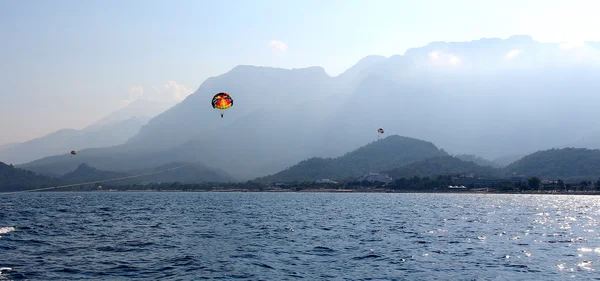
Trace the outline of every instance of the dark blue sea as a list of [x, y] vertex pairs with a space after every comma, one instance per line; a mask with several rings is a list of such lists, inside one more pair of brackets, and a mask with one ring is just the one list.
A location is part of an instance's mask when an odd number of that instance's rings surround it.
[[209, 279], [232, 280], [600, 280], [600, 219], [600, 197], [585, 196], [530, 195], [382, 194], [286, 193], [88, 193], [54, 192], [50, 193], [30, 193], [0, 196], [0, 280], [200, 280]]

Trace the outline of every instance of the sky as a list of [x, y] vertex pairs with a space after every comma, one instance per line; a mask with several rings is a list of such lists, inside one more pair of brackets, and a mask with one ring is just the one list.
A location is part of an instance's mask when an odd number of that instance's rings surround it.
[[539, 42], [567, 42], [600, 41], [600, 19], [595, 11], [600, 9], [600, 1], [567, 0], [563, 1], [543, 0], [388, 0], [236, 0], [172, 0], [168, 1], [144, 0], [89, 0], [83, 1], [1, 0], [0, 8], [0, 144], [25, 141], [64, 128], [80, 129], [141, 97], [175, 104], [193, 92], [208, 78], [225, 73], [238, 65], [252, 65], [291, 68], [321, 66], [332, 76], [338, 75], [367, 55], [402, 55], [407, 49], [426, 45], [434, 41], [467, 41], [485, 38], [507, 38], [513, 35], [530, 35]]

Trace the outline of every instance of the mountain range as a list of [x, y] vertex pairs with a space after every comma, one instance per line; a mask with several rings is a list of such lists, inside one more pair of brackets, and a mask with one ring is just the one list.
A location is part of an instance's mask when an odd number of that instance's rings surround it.
[[502, 159], [489, 160], [475, 155], [469, 154], [458, 154], [460, 155], [455, 155], [455, 157], [461, 160], [475, 163], [480, 166], [486, 166], [498, 168], [507, 166], [508, 165], [517, 160], [518, 159], [516, 159], [512, 161], [508, 160], [509, 161], [502, 161]]
[[404, 166], [413, 163], [435, 157], [449, 155], [442, 150], [439, 150], [434, 144], [416, 139], [398, 136], [390, 136], [384, 139], [374, 142], [359, 148], [340, 157], [334, 158], [312, 158], [303, 161], [287, 169], [270, 176], [257, 179], [260, 182], [272, 182], [309, 181], [327, 178], [340, 179], [355, 178], [371, 172], [379, 172]]
[[119, 172], [100, 170], [83, 163], [78, 166], [75, 170], [66, 174], [59, 178], [62, 182], [71, 184], [76, 183], [80, 183], [94, 181], [102, 181], [110, 179], [121, 179], [116, 181], [110, 181], [111, 184], [139, 184], [145, 182], [171, 182], [192, 183], [215, 182], [230, 182], [235, 180], [231, 176], [224, 172], [202, 166], [197, 164], [189, 163], [171, 163], [154, 168], [155, 169], [138, 171], [130, 173]]
[[470, 174], [476, 175], [482, 177], [502, 177], [503, 171], [489, 166], [480, 166], [480, 165], [470, 161], [466, 161], [449, 155], [441, 156], [430, 158], [393, 169], [388, 171], [383, 172], [394, 179], [416, 177], [435, 177], [435, 176], [451, 174], [453, 175]]
[[[595, 133], [600, 121], [595, 115], [595, 106], [600, 100], [595, 91], [600, 85], [600, 59], [598, 45], [589, 43], [584, 48], [564, 49], [560, 44], [535, 42], [530, 36], [513, 36], [506, 39], [484, 39], [467, 42], [434, 42], [422, 47], [407, 50], [405, 54], [388, 57], [368, 56], [340, 75], [332, 78], [320, 67], [287, 70], [267, 67], [237, 66], [225, 74], [207, 79], [197, 90], [183, 101], [154, 117], [125, 143], [109, 147], [82, 149], [74, 160], [66, 153], [36, 160], [19, 166], [40, 173], [62, 175], [85, 163], [103, 170], [120, 171], [147, 169], [175, 162], [190, 162], [225, 171], [240, 181], [277, 173], [301, 161], [315, 157], [337, 158], [377, 138], [377, 128], [384, 127], [387, 134], [397, 134], [430, 141], [454, 154], [467, 154], [490, 159], [516, 156], [512, 160], [539, 150], [565, 147]], [[211, 97], [218, 92], [227, 92], [232, 95], [235, 102], [222, 119], [210, 105]]]
[[171, 163], [146, 171], [139, 171], [135, 174], [120, 172], [100, 170], [90, 166], [84, 163], [79, 165], [76, 169], [60, 177], [50, 177], [38, 174], [34, 172], [22, 169], [0, 162], [0, 192], [11, 192], [27, 190], [43, 187], [53, 187], [77, 184], [74, 186], [67, 186], [63, 188], [69, 188], [73, 187], [77, 189], [86, 188], [87, 183], [94, 182], [98, 185], [106, 183], [112, 185], [143, 185], [147, 183], [165, 182], [172, 183], [176, 182], [185, 183], [230, 182], [235, 181], [227, 173], [195, 164], [189, 163]]
[[[477, 165], [479, 158], [459, 156], [468, 160], [463, 160], [456, 156], [450, 155], [430, 142], [394, 135], [368, 144], [339, 157], [331, 158], [310, 158], [277, 173], [247, 182], [262, 185], [280, 182], [288, 183], [314, 181], [327, 178], [335, 180], [354, 181], [372, 172], [381, 172], [395, 179], [419, 177], [434, 177], [448, 175], [472, 174], [479, 177], [499, 179], [507, 179], [516, 175], [526, 178], [536, 176], [546, 180], [561, 179], [566, 182], [594, 181], [600, 177], [600, 150], [569, 148], [544, 150], [533, 153], [505, 167], [497, 168], [489, 166], [487, 161]], [[0, 192], [23, 190], [45, 186], [104, 181], [110, 185], [142, 185], [159, 182], [164, 183], [230, 183], [238, 181], [226, 172], [193, 163], [171, 163], [150, 169], [124, 172], [101, 170], [84, 163], [64, 175], [52, 178], [0, 163]]]
[[570, 182], [578, 182], [582, 180], [597, 180], [600, 176], [600, 150], [594, 150], [578, 148], [567, 148], [542, 150], [525, 156], [519, 160], [505, 167], [490, 165], [491, 161], [464, 155], [453, 156], [440, 149], [430, 142], [416, 139], [398, 136], [390, 136], [384, 139], [371, 143], [337, 158], [313, 158], [302, 161], [295, 165], [275, 174], [256, 179], [257, 182], [267, 183], [309, 181], [314, 181], [322, 179], [345, 180], [354, 180], [370, 173], [385, 173], [394, 179], [418, 177], [434, 177], [442, 175], [460, 175], [471, 174], [478, 177], [489, 178], [502, 178], [507, 179], [515, 175], [528, 177], [537, 176], [543, 179], [552, 180], [560, 179]]
[[0, 161], [0, 192], [10, 192], [22, 190], [27, 189], [32, 189], [41, 187], [45, 187], [49, 185], [55, 185], [61, 182], [57, 179], [53, 178], [36, 174], [36, 173], [15, 167], [12, 165], [8, 165]]
[[150, 101], [142, 99], [139, 99], [125, 107], [112, 113], [98, 121], [80, 130], [72, 129], [62, 129], [44, 136], [21, 143], [15, 143], [8, 145], [0, 146], [0, 160], [7, 163], [20, 164], [49, 156], [68, 153], [72, 150], [77, 150], [88, 148], [108, 147], [123, 144], [130, 138], [138, 133], [141, 127], [147, 123], [150, 119], [168, 108], [168, 104]]

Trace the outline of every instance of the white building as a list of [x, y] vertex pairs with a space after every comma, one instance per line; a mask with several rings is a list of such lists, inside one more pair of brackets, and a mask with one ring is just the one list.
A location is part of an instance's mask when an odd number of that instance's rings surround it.
[[317, 184], [338, 184], [338, 182], [328, 179], [321, 179], [314, 182]]
[[386, 183], [386, 184], [392, 181], [392, 178], [385, 174], [373, 173], [369, 173], [369, 174], [364, 176], [359, 179], [359, 181], [378, 182]]

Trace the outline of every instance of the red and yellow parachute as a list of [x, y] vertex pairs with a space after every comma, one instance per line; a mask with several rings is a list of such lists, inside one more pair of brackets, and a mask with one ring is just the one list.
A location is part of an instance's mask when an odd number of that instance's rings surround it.
[[233, 106], [233, 100], [232, 98], [229, 94], [222, 92], [215, 95], [212, 100], [212, 107], [215, 109], [221, 110], [221, 118], [223, 118], [223, 112]]

